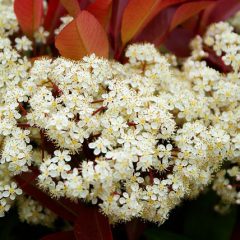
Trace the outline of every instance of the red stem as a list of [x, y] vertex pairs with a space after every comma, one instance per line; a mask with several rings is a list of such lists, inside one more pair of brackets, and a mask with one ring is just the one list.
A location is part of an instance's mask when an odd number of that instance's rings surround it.
[[98, 99], [100, 100], [95, 100], [91, 102], [92, 104], [96, 103], [100, 103], [104, 101], [103, 99]]
[[99, 112], [100, 112], [107, 109], [108, 108], [103, 106], [99, 108], [91, 114], [93, 115], [93, 116]]
[[128, 126], [133, 126], [134, 128], [137, 124], [133, 122], [128, 122], [128, 124], [127, 122]]
[[44, 158], [44, 152], [45, 148], [44, 137], [44, 132], [41, 128], [40, 132], [41, 140], [41, 145], [42, 157], [42, 161]]
[[26, 123], [18, 123], [17, 126], [21, 128], [30, 128], [31, 127], [30, 124]]
[[56, 93], [58, 94], [62, 94], [62, 90], [60, 90], [56, 84], [51, 81], [50, 81], [53, 87], [54, 91], [58, 92]]
[[26, 110], [21, 103], [19, 103], [19, 107], [21, 111], [23, 116], [26, 116], [27, 115], [27, 111]]
[[153, 185], [153, 184], [154, 180], [153, 182], [154, 178], [154, 175], [151, 169], [149, 172], [149, 176], [151, 185]]

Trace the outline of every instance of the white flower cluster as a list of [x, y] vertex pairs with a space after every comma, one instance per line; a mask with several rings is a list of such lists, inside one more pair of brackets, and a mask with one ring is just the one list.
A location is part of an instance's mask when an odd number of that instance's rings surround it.
[[55, 220], [56, 220], [57, 216], [47, 208], [43, 208], [38, 202], [29, 197], [23, 196], [22, 195], [19, 199], [18, 204], [18, 212], [20, 220], [27, 223], [37, 225], [35, 224], [42, 225], [48, 227], [52, 227]]
[[228, 151], [228, 155], [224, 162], [223, 169], [218, 172], [213, 183], [213, 189], [220, 195], [222, 200], [221, 204], [216, 206], [216, 210], [222, 212], [227, 210], [229, 204], [240, 204], [240, 133], [240, 83], [239, 79], [240, 53], [239, 49], [240, 43], [240, 37], [237, 33], [233, 32], [233, 27], [227, 23], [223, 22], [210, 26], [203, 39], [199, 45], [201, 49], [204, 49], [204, 44], [208, 47], [212, 48], [223, 61], [226, 65], [230, 65], [233, 70], [226, 74], [221, 74], [217, 71], [205, 66], [195, 65], [195, 71], [194, 89], [210, 100], [211, 112], [215, 112], [213, 116], [209, 115], [208, 119], [211, 125], [217, 126], [224, 130], [230, 137], [230, 147]]
[[6, 37], [11, 35], [19, 30], [19, 28], [17, 20], [13, 10], [13, 7], [12, 0], [0, 0], [0, 37], [4, 36]]
[[[12, 177], [17, 174], [24, 171], [29, 171], [27, 166], [31, 165], [32, 160], [32, 156], [35, 157], [37, 150], [32, 151], [32, 146], [30, 145], [29, 130], [25, 130], [17, 127], [19, 121], [22, 116], [18, 109], [23, 109], [21, 104], [26, 101], [25, 92], [22, 88], [22, 80], [27, 79], [28, 75], [28, 70], [31, 64], [26, 57], [22, 57], [20, 53], [24, 51], [28, 51], [32, 49], [32, 42], [25, 36], [15, 38], [15, 49], [13, 48], [14, 44], [9, 38], [9, 36], [19, 31], [19, 28], [16, 17], [13, 10], [13, 0], [1, 0], [0, 3], [0, 84], [0, 145], [1, 149], [0, 172], [0, 216], [4, 216], [5, 212], [8, 211], [13, 202], [17, 196], [22, 194], [22, 191], [17, 185]], [[35, 137], [32, 133], [30, 137]], [[37, 163], [37, 158], [35, 158], [36, 161], [33, 163]]]
[[240, 55], [239, 44], [240, 46], [240, 41], [239, 34], [233, 32], [233, 27], [227, 23], [226, 22], [222, 22], [215, 25], [210, 26], [208, 30], [204, 39], [204, 43], [209, 47], [212, 47], [218, 56], [222, 56], [223, 62], [227, 65], [231, 65], [234, 71], [238, 73], [239, 67]]
[[113, 222], [121, 220], [129, 220], [133, 217], [141, 217], [151, 221], [162, 222], [166, 219], [171, 208], [178, 204], [182, 198], [187, 196], [209, 182], [212, 173], [218, 168], [228, 149], [229, 136], [222, 130], [214, 127], [207, 128], [203, 123], [197, 120], [203, 114], [205, 102], [201, 103], [201, 97], [196, 101], [194, 93], [189, 90], [176, 96], [172, 92], [176, 91], [168, 85], [172, 81], [179, 82], [179, 88], [185, 88], [172, 74], [166, 59], [158, 53], [151, 44], [144, 45], [132, 45], [127, 52], [131, 63], [124, 65], [97, 58], [93, 55], [86, 57], [80, 62], [73, 62], [60, 58], [53, 61], [45, 59], [36, 61], [30, 72], [30, 78], [24, 87], [33, 89], [28, 92], [29, 102], [29, 111], [26, 117], [31, 126], [37, 126], [42, 129], [53, 147], [40, 166], [39, 185], [55, 197], [68, 197], [72, 199], [85, 199], [99, 204], [103, 212], [109, 216]]
[[[29, 60], [19, 54], [31, 49], [31, 43], [24, 37], [10, 41], [7, 27], [0, 28], [5, 33], [0, 36], [0, 144], [1, 151], [0, 168], [3, 173], [0, 191], [0, 210], [2, 214], [9, 209], [9, 202], [22, 193], [13, 180], [14, 176], [29, 170], [30, 166], [39, 170], [38, 183], [41, 188], [55, 198], [66, 197], [76, 201], [81, 200], [98, 204], [102, 212], [108, 216], [111, 222], [126, 221], [139, 217], [153, 222], [162, 223], [167, 219], [170, 211], [185, 198], [193, 198], [210, 183], [215, 174], [214, 189], [222, 196], [231, 188], [237, 193], [231, 198], [239, 202], [237, 187], [230, 181], [234, 178], [238, 179], [240, 110], [239, 67], [237, 59], [240, 36], [232, 32], [232, 28], [226, 22], [211, 26], [202, 40], [199, 36], [192, 43], [193, 51], [191, 56], [183, 62], [182, 70], [177, 66], [175, 58], [162, 56], [152, 44], [135, 44], [130, 46], [125, 53], [129, 63], [123, 64], [89, 55], [78, 61], [72, 61], [62, 58], [52, 59], [43, 58], [36, 60], [32, 66]], [[52, 222], [53, 218], [34, 202], [27, 198], [20, 205], [20, 215], [22, 219], [32, 223], [41, 221]], [[207, 65], [205, 47], [213, 48], [226, 64], [230, 64], [234, 71], [224, 74]], [[219, 170], [226, 160], [237, 166], [237, 169]], [[42, 28], [38, 40], [44, 42], [47, 36]], [[224, 180], [227, 173], [231, 178], [228, 182]], [[229, 57], [234, 51], [236, 59]], [[172, 65], [168, 62], [168, 58], [172, 60]], [[224, 191], [222, 186], [228, 190]]]
[[13, 203], [17, 196], [22, 194], [22, 190], [16, 186], [18, 185], [13, 181], [12, 180], [11, 175], [7, 168], [6, 164], [1, 164], [0, 167], [0, 217], [1, 217], [5, 216], [5, 212], [8, 211]]
[[[20, 96], [16, 94], [10, 100], [9, 95], [12, 90], [5, 86], [1, 104], [8, 110], [2, 110], [2, 122], [10, 123], [8, 115], [12, 116], [12, 127], [6, 130], [5, 124], [0, 129], [4, 137], [2, 151], [2, 162], [8, 164], [8, 168], [14, 175], [26, 170], [32, 162], [37, 162], [41, 173], [38, 178], [40, 186], [54, 197], [67, 197], [73, 199], [83, 199], [99, 205], [102, 210], [114, 222], [139, 217], [152, 221], [161, 223], [167, 218], [170, 210], [186, 197], [194, 197], [210, 180], [212, 175], [219, 167], [223, 158], [228, 156], [230, 136], [220, 127], [211, 126], [205, 118], [211, 115], [208, 99], [197, 93], [191, 87], [190, 81], [181, 79], [189, 75], [190, 68], [184, 72], [171, 68], [166, 59], [150, 44], [130, 46], [126, 54], [130, 60], [128, 64], [123, 65], [96, 57], [92, 55], [79, 62], [73, 62], [60, 58], [55, 60], [47, 59], [36, 60], [31, 70], [24, 71], [30, 76], [15, 83], [15, 91], [22, 92]], [[40, 152], [42, 147], [44, 151], [39, 162], [40, 154], [35, 160], [32, 156], [34, 151]], [[14, 107], [10, 109], [9, 100]]]

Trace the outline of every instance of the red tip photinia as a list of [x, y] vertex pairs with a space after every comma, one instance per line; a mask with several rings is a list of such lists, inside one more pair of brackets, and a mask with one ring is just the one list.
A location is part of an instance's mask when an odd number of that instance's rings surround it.
[[14, 3], [14, 10], [19, 24], [24, 34], [31, 38], [33, 37], [34, 32], [38, 30], [38, 29], [42, 23], [43, 17], [43, 0], [15, 0]]
[[72, 58], [70, 59], [78, 60], [87, 55], [94, 53], [98, 56], [108, 57], [109, 48], [107, 35], [105, 31], [101, 25], [94, 16], [90, 13], [86, 11], [81, 11], [76, 18], [63, 29], [56, 38], [55, 44], [61, 55], [67, 58]]

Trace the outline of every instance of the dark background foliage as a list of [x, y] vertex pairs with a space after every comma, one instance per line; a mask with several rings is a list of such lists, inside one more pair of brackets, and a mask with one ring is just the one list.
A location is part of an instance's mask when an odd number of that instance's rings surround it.
[[[139, 239], [140, 240], [236, 240], [240, 239], [240, 216], [239, 207], [232, 207], [230, 211], [225, 215], [220, 215], [213, 210], [213, 206], [219, 201], [215, 194], [210, 191], [210, 192], [201, 195], [198, 199], [191, 201], [185, 201], [183, 204], [172, 211], [168, 220], [164, 224], [159, 227], [157, 225], [138, 222], [137, 230], [142, 229], [143, 231], [142, 236], [138, 237], [136, 233], [131, 233], [128, 238], [126, 232], [126, 226], [122, 224], [119, 224], [113, 227], [113, 231], [114, 239], [124, 240], [129, 238], [129, 240]], [[62, 222], [58, 221], [54, 229], [51, 229], [39, 226], [30, 225], [19, 221], [16, 209], [14, 207], [7, 215], [5, 218], [0, 219], [0, 240], [35, 240], [40, 239], [49, 234], [56, 232], [62, 226]], [[130, 230], [133, 230], [135, 223], [129, 224]]]

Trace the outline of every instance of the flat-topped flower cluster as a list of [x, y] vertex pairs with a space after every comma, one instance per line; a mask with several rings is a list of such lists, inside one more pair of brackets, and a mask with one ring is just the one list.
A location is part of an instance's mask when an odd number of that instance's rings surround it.
[[[22, 193], [14, 181], [14, 176], [35, 168], [39, 169], [38, 186], [54, 198], [66, 197], [76, 201], [86, 201], [98, 205], [100, 209], [112, 222], [127, 221], [137, 217], [154, 222], [161, 223], [167, 219], [170, 211], [185, 198], [193, 198], [209, 184], [217, 172], [213, 187], [222, 196], [225, 202], [239, 203], [240, 199], [235, 182], [240, 180], [239, 164], [240, 150], [239, 122], [240, 118], [239, 44], [240, 38], [228, 23], [219, 23], [211, 26], [203, 38], [197, 37], [192, 43], [192, 55], [179, 64], [173, 56], [161, 55], [152, 44], [132, 44], [126, 51], [127, 64], [123, 64], [91, 55], [85, 57], [80, 61], [72, 61], [62, 58], [41, 58], [32, 62], [22, 55], [26, 51], [31, 50], [31, 41], [24, 37], [16, 40], [16, 45], [8, 36], [18, 30], [8, 27], [9, 22], [0, 26], [0, 144], [1, 149], [0, 202], [0, 212], [2, 216], [16, 197]], [[53, 214], [37, 205], [34, 201], [25, 196], [19, 199], [21, 219], [34, 223], [45, 221], [48, 225], [56, 218]], [[205, 60], [208, 55], [206, 47], [213, 49], [224, 62], [232, 67], [232, 71], [224, 73], [208, 66]], [[230, 161], [231, 169], [219, 170], [226, 160]], [[0, 8], [10, 8], [5, 13], [11, 15], [10, 6], [1, 1]], [[12, 21], [11, 25], [15, 26], [16, 18], [9, 16]], [[225, 178], [226, 174], [230, 175], [231, 181]]]

